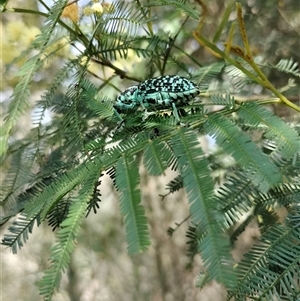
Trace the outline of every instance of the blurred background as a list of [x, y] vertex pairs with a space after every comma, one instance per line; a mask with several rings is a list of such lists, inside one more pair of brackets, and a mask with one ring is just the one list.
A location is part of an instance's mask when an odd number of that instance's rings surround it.
[[[165, 177], [149, 177], [143, 168], [140, 167], [143, 201], [150, 226], [152, 243], [148, 251], [143, 254], [128, 256], [123, 224], [119, 209], [117, 194], [109, 177], [104, 176], [100, 189], [102, 194], [100, 208], [96, 214], [91, 213], [83, 225], [75, 251], [72, 255], [70, 267], [63, 276], [60, 291], [53, 297], [53, 301], [116, 301], [120, 300], [129, 301], [190, 301], [195, 300], [212, 301], [225, 300], [226, 292], [215, 282], [200, 291], [196, 286], [197, 276], [202, 267], [201, 258], [195, 258], [194, 266], [188, 269], [187, 244], [188, 238], [182, 239], [190, 224], [187, 199], [184, 192], [168, 195], [163, 198], [159, 195], [167, 195], [166, 184], [177, 175], [174, 171], [169, 170]], [[293, 58], [296, 62], [300, 63], [300, 0], [275, 1], [271, 0], [243, 0], [242, 3], [248, 36], [252, 51], [264, 61], [275, 65], [282, 58]], [[8, 249], [1, 246], [1, 265], [0, 294], [2, 300], [31, 301], [41, 300], [36, 284], [49, 264], [49, 251], [55, 242], [54, 232], [44, 222], [39, 228], [35, 228], [29, 240], [16, 256]], [[0, 69], [2, 74], [0, 92], [1, 117], [3, 118], [9, 102], [9, 98], [19, 78], [14, 76], [25, 60], [17, 58], [31, 43], [43, 24], [43, 18], [37, 15], [7, 12], [1, 16], [1, 43], [2, 49]], [[30, 102], [36, 102], [54, 77], [63, 60], [77, 54], [62, 38], [57, 58], [35, 76]], [[196, 20], [188, 20], [175, 43], [204, 65], [218, 60], [195, 42], [191, 34], [197, 25]], [[154, 30], [169, 32], [171, 36], [177, 33], [186, 17], [179, 12], [175, 12], [169, 7], [156, 9], [158, 26]], [[202, 32], [205, 37], [212, 37], [216, 30], [228, 1], [207, 0], [208, 15]], [[233, 255], [236, 260], [240, 259], [259, 235], [258, 227], [254, 222], [236, 244]], [[135, 63], [142, 58], [132, 56], [127, 59], [118, 61], [119, 67], [141, 78], [147, 74], [147, 68], [135, 70]], [[32, 126], [30, 115], [23, 115], [13, 133], [15, 139], [21, 138]], [[18, 1], [10, 0], [8, 7], [29, 8], [33, 10], [43, 10], [42, 6], [35, 1]], [[273, 72], [268, 75], [275, 87], [283, 87], [288, 79], [281, 73]], [[96, 75], [93, 82], [100, 84], [99, 78], [108, 76], [111, 70], [103, 70], [95, 64], [91, 69]], [[294, 113], [282, 106], [276, 108], [276, 113], [286, 119], [291, 119]], [[130, 82], [116, 77], [115, 84], [121, 90], [129, 86]], [[290, 100], [299, 103], [299, 91], [291, 89], [288, 96]], [[90, 5], [90, 1], [78, 1], [80, 13], [86, 5]], [[111, 98], [117, 96], [117, 91], [111, 89], [106, 91]], [[229, 31], [224, 31], [219, 43], [225, 42]], [[202, 139], [203, 148], [208, 151], [210, 146], [207, 141]], [[9, 162], [2, 165], [1, 176], [5, 177], [5, 171]], [[171, 237], [166, 233], [169, 227], [176, 229]], [[7, 232], [7, 224], [1, 230], [1, 237]], [[45, 116], [45, 123], [51, 118], [51, 113]], [[237, 34], [234, 43], [241, 44]], [[229, 21], [235, 21], [234, 11]], [[45, 1], [47, 5], [52, 6], [52, 1]]]

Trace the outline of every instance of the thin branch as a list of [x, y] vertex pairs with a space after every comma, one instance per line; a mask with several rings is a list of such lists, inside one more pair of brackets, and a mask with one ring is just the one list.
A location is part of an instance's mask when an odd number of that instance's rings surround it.
[[137, 82], [141, 82], [141, 79], [139, 79], [135, 77], [128, 75], [129, 74], [125, 71], [119, 68], [114, 65], [109, 61], [108, 60], [102, 61], [95, 58], [91, 58], [91, 62], [92, 61], [103, 66], [109, 67], [114, 70], [116, 74], [120, 76], [121, 79], [126, 78]]
[[166, 52], [164, 56], [163, 64], [162, 69], [162, 75], [164, 75], [167, 62], [169, 56], [172, 49], [179, 34], [185, 25], [189, 18], [189, 15], [184, 21], [182, 24], [182, 25], [174, 37], [175, 38], [170, 38], [170, 42], [171, 43], [167, 44]]

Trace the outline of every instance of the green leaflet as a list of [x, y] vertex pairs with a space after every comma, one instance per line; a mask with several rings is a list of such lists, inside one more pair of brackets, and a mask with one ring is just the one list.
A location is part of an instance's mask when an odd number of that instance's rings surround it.
[[111, 118], [114, 113], [112, 100], [105, 96], [106, 95], [99, 94], [97, 89], [91, 82], [86, 79], [85, 79], [80, 82], [81, 87], [85, 90], [82, 96], [81, 97], [81, 101], [83, 102], [87, 109], [91, 110], [94, 114], [100, 118]]
[[215, 196], [216, 200], [215, 200], [219, 205], [219, 210], [224, 213], [225, 221], [225, 228], [228, 228], [239, 222], [244, 213], [250, 211], [254, 204], [254, 200], [258, 200], [260, 197], [260, 192], [252, 183], [247, 177], [242, 170], [234, 170], [233, 175], [227, 177], [226, 181], [223, 185], [219, 187]]
[[80, 169], [77, 170], [78, 173], [74, 172], [74, 171], [68, 174], [63, 175], [54, 181], [49, 186], [45, 187], [44, 191], [39, 194], [29, 202], [25, 206], [25, 211], [29, 218], [34, 217], [38, 212], [41, 216], [41, 218], [43, 221], [53, 206], [62, 198], [68, 193], [82, 182], [85, 178], [89, 169], [85, 169], [85, 173], [80, 171]]
[[225, 68], [225, 64], [223, 62], [221, 63], [216, 63], [212, 64], [198, 68], [196, 74], [193, 75], [193, 77], [199, 83], [201, 91], [206, 90], [208, 89], [211, 83], [211, 81], [221, 74], [222, 70]]
[[276, 69], [286, 73], [291, 74], [297, 77], [300, 77], [300, 71], [298, 67], [298, 62], [295, 62], [292, 58], [290, 59], [282, 59], [273, 67]]
[[[41, 122], [44, 116], [46, 109], [50, 109], [53, 104], [55, 97], [56, 99], [59, 93], [59, 89], [62, 88], [65, 79], [68, 77], [72, 70], [79, 62], [79, 60], [73, 60], [68, 62], [59, 70], [49, 88], [41, 97], [41, 100], [37, 102], [37, 107], [40, 109], [36, 112], [33, 112], [33, 124], [38, 125], [36, 126], [41, 126]], [[56, 104], [58, 107], [53, 111], [60, 110], [61, 110], [62, 104]]]
[[150, 175], [157, 176], [164, 174], [165, 169], [168, 167], [168, 160], [172, 155], [169, 149], [166, 144], [167, 143], [162, 142], [158, 142], [154, 140], [155, 141], [150, 141], [144, 152], [144, 162], [147, 169]]
[[199, 246], [199, 250], [209, 274], [208, 281], [214, 279], [226, 286], [230, 286], [235, 282], [235, 278], [231, 271], [232, 266], [228, 240], [223, 233], [221, 226], [223, 218], [217, 214], [216, 205], [213, 201], [214, 184], [210, 175], [210, 171], [208, 167], [209, 163], [199, 145], [198, 138], [196, 134], [190, 131], [186, 131], [181, 128], [177, 129], [177, 135], [172, 138], [171, 145], [178, 160], [178, 165], [188, 197], [192, 219], [195, 224], [200, 226], [206, 234]]
[[137, 253], [144, 250], [149, 246], [150, 242], [147, 221], [144, 209], [141, 204], [141, 195], [139, 187], [139, 180], [138, 163], [131, 157], [124, 155], [117, 161], [116, 172], [116, 184], [117, 188], [120, 193], [120, 203], [121, 213], [124, 218], [127, 242], [128, 244], [128, 250], [130, 254]]
[[71, 170], [63, 174], [56, 178], [47, 186], [35, 197], [31, 201], [26, 203], [25, 207], [25, 211], [29, 218], [39, 213], [42, 221], [43, 221], [49, 212], [55, 205], [59, 201], [68, 193], [72, 191], [76, 187], [81, 185], [85, 185], [85, 183], [88, 179], [94, 186], [100, 176], [101, 172], [101, 161], [97, 160], [96, 162], [85, 162], [85, 164], [79, 165], [76, 170]]
[[265, 193], [273, 186], [281, 181], [281, 176], [278, 168], [271, 162], [269, 157], [265, 154], [262, 151], [256, 144], [252, 142], [249, 136], [248, 136], [221, 114], [217, 113], [213, 115], [210, 115], [207, 121], [204, 125], [204, 131], [216, 139], [216, 142], [226, 153], [231, 155], [236, 161], [238, 165], [242, 167], [247, 174], [248, 178], [252, 181], [254, 185], [258, 187], [260, 191]]
[[224, 95], [226, 96], [215, 94], [211, 96], [211, 98], [212, 102], [216, 105], [221, 105], [226, 107], [230, 109], [231, 108], [233, 108], [235, 104], [235, 100], [234, 97], [229, 94]]
[[171, 5], [175, 7], [175, 8], [184, 12], [189, 16], [192, 18], [197, 19], [199, 18], [199, 14], [197, 10], [196, 10], [187, 3], [187, 1], [183, 0], [153, 0], [146, 2], [146, 4], [147, 7], [153, 7], [151, 6], [157, 7], [165, 5]]
[[214, 187], [208, 167], [208, 162], [202, 150], [199, 146], [199, 143], [196, 135], [192, 132], [186, 132], [181, 129], [177, 130], [178, 135], [174, 136], [171, 141], [171, 145], [178, 161], [178, 166], [183, 179], [184, 185], [187, 191], [191, 208], [192, 218], [195, 223], [203, 222], [203, 214], [208, 210], [201, 206], [205, 205], [204, 201], [210, 199], [212, 195]]
[[27, 242], [29, 233], [33, 233], [32, 232], [35, 222], [36, 222], [39, 226], [40, 222], [38, 218], [38, 214], [29, 219], [24, 213], [21, 213], [17, 220], [16, 220], [10, 225], [8, 229], [10, 233], [4, 235], [4, 236], [1, 243], [11, 248], [13, 255], [17, 253], [18, 249], [21, 249], [26, 242]]
[[265, 126], [265, 132], [266, 130], [265, 138], [273, 140], [276, 142], [276, 147], [273, 152], [271, 156], [275, 158], [281, 156], [287, 160], [292, 158], [300, 149], [300, 141], [299, 136], [295, 130], [287, 125], [283, 120], [276, 116], [272, 114], [272, 112], [268, 110], [264, 107], [253, 102], [249, 102], [244, 104], [238, 112], [238, 115], [243, 119], [245, 123], [255, 127], [261, 125]]
[[[90, 182], [85, 184], [89, 186], [89, 190], [81, 194], [80, 192], [78, 198], [71, 204], [67, 218], [62, 222], [61, 227], [57, 234], [58, 243], [51, 250], [50, 259], [51, 257], [51, 264], [49, 269], [45, 271], [44, 275], [42, 279], [39, 283], [40, 293], [44, 296], [44, 300], [52, 300], [52, 296], [54, 292], [59, 286], [62, 274], [67, 268], [70, 261], [70, 254], [74, 251], [76, 239], [78, 235], [79, 231], [81, 227], [81, 223], [84, 217], [86, 211], [87, 203], [94, 188], [94, 183]], [[84, 186], [85, 190], [87, 188]]]
[[[300, 257], [300, 251], [299, 228], [295, 227], [288, 228], [282, 225], [272, 225], [274, 226], [261, 236], [259, 244], [254, 245], [250, 251], [244, 255], [244, 259], [238, 264], [235, 271], [239, 279], [237, 286], [234, 291], [229, 291], [227, 300], [230, 300], [231, 296], [235, 296], [235, 300], [240, 301], [244, 300], [244, 295], [256, 297], [259, 300], [273, 300], [272, 295], [277, 293], [275, 289], [278, 284], [284, 289], [281, 295], [291, 296], [298, 294], [298, 285], [294, 276], [299, 275], [298, 270], [298, 264]], [[293, 298], [286, 300], [297, 300]], [[299, 212], [296, 213], [299, 219]]]
[[52, 34], [59, 19], [64, 6], [67, 2], [67, 0], [63, 1], [60, 1], [54, 4], [49, 12], [49, 16], [45, 22], [46, 25], [42, 28], [42, 34], [38, 35], [33, 43], [37, 50], [39, 48], [39, 53], [31, 57], [21, 68], [17, 75], [21, 77], [13, 92], [12, 99], [9, 106], [8, 113], [5, 119], [5, 123], [1, 129], [0, 134], [1, 141], [2, 141], [0, 149], [0, 158], [7, 151], [8, 147], [8, 140], [10, 136], [10, 133], [22, 114], [29, 109], [29, 104], [28, 99], [30, 95], [30, 86], [33, 78], [39, 68], [43, 66], [41, 58]]
[[[119, 56], [126, 59], [128, 54], [128, 50], [132, 47], [135, 39], [137, 35], [138, 30], [143, 27], [148, 10], [145, 6], [141, 9], [133, 3], [123, 1], [116, 1], [112, 6], [109, 14], [98, 23], [98, 27], [95, 31], [95, 37], [102, 37], [98, 40], [97, 53], [102, 55], [109, 60], [115, 60]], [[136, 53], [142, 52], [139, 48]]]
[[[77, 195], [72, 200], [66, 219], [63, 220], [57, 233], [57, 245], [52, 248], [50, 256], [51, 260], [51, 264], [49, 269], [45, 271], [45, 273], [39, 284], [41, 296], [42, 294], [45, 300], [51, 300], [54, 290], [58, 288], [60, 283], [62, 272], [64, 272], [70, 262], [70, 254], [74, 251], [76, 239], [80, 229], [82, 220], [84, 219], [87, 208], [87, 204], [92, 196], [100, 173], [99, 169], [96, 165], [92, 165], [87, 171], [89, 172], [84, 175], [86, 176], [82, 180], [82, 185]], [[48, 212], [46, 211], [44, 215]]]

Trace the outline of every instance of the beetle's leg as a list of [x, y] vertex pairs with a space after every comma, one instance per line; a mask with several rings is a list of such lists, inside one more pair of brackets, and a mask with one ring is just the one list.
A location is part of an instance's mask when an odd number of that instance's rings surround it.
[[113, 109], [115, 114], [121, 122], [122, 120], [123, 122], [123, 119], [119, 113], [116, 109], [115, 107], [114, 109]]
[[179, 123], [180, 123], [180, 119], [178, 113], [175, 103], [173, 101], [172, 105], [173, 111], [175, 117], [178, 122]]

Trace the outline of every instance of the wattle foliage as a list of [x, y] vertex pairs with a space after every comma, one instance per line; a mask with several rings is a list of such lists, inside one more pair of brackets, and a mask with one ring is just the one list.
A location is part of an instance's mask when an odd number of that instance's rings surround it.
[[[61, 28], [60, 15], [68, 0], [56, 2], [49, 12], [41, 35], [37, 37], [33, 46], [39, 52], [28, 60], [20, 71], [20, 80], [14, 91], [1, 134], [3, 143], [1, 150], [2, 162], [9, 159], [11, 163], [3, 184], [2, 201], [5, 213], [1, 218], [1, 224], [13, 220], [2, 241], [3, 245], [11, 247], [14, 254], [23, 246], [35, 226], [47, 221], [56, 232], [57, 242], [51, 251], [51, 264], [40, 283], [40, 291], [46, 300], [50, 300], [69, 262], [82, 221], [92, 209], [96, 213], [101, 192], [101, 178], [105, 172], [110, 175], [120, 198], [120, 210], [123, 217], [129, 253], [136, 253], [146, 250], [151, 241], [144, 207], [141, 202], [143, 189], [140, 185], [139, 165], [143, 164], [151, 176], [163, 175], [167, 167], [177, 171], [179, 175], [166, 186], [171, 194], [186, 189], [193, 226], [189, 231], [191, 258], [200, 252], [206, 269], [203, 286], [209, 281], [216, 280], [228, 289], [228, 298], [234, 297], [236, 301], [252, 297], [256, 300], [271, 300], [276, 297], [292, 300], [299, 296], [300, 222], [299, 200], [300, 184], [299, 126], [285, 122], [266, 108], [269, 101], [241, 99], [239, 93], [241, 88], [256, 81], [251, 74], [245, 74], [225, 60], [204, 66], [176, 47], [176, 43], [160, 33], [152, 34], [145, 25], [152, 22], [148, 13], [152, 8], [171, 5], [191, 18], [198, 18], [198, 12], [184, 1], [176, 0], [147, 2], [144, 7], [133, 2], [116, 1], [109, 11], [98, 18], [92, 35], [83, 34], [76, 26], [70, 33], [70, 44], [81, 43], [81, 55], [64, 63], [50, 87], [36, 104], [34, 119], [35, 127], [22, 139], [8, 143], [12, 129], [22, 114], [27, 110], [30, 87], [35, 73], [43, 66], [43, 52], [55, 28]], [[193, 80], [200, 87], [201, 95], [192, 102], [178, 109], [180, 124], [171, 109], [143, 111], [141, 108], [117, 113], [114, 108], [115, 100], [105, 95], [104, 89], [110, 85], [116, 95], [113, 77], [105, 79], [99, 88], [88, 77], [88, 65], [93, 59], [105, 68], [114, 68], [116, 74], [129, 79], [142, 80], [131, 76], [113, 65], [113, 60], [128, 57], [129, 50], [152, 66], [147, 74], [147, 78], [168, 74], [168, 64], [180, 74]], [[249, 222], [258, 216], [264, 217], [260, 226], [262, 235], [259, 244], [254, 246], [235, 267], [231, 254], [231, 247], [238, 236], [244, 232]], [[296, 62], [283, 60], [275, 66], [265, 66], [295, 77], [300, 77]], [[216, 148], [209, 155], [203, 151], [199, 138], [204, 135], [211, 137]], [[283, 224], [279, 224], [276, 214], [272, 211], [277, 207], [288, 207], [288, 216]], [[220, 184], [213, 175], [213, 171], [220, 168], [226, 172]], [[51, 122], [46, 125], [42, 122], [46, 109], [54, 113]], [[217, 160], [222, 156], [229, 157], [232, 163], [229, 167]], [[231, 93], [225, 88], [232, 79], [236, 90]], [[218, 80], [218, 87], [214, 90], [209, 86], [212, 80]], [[260, 139], [253, 140], [252, 131], [260, 132]], [[226, 230], [237, 225], [234, 232], [229, 235]], [[188, 60], [190, 68], [180, 61]], [[173, 53], [165, 55], [171, 46]]]

